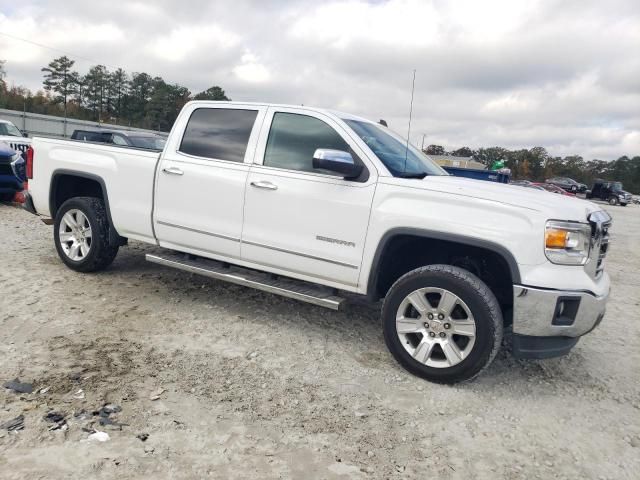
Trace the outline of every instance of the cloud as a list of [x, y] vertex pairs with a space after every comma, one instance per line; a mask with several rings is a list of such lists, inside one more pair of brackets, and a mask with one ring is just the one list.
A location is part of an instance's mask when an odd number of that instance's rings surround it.
[[[122, 67], [130, 72], [142, 70], [199, 91], [218, 83], [235, 100], [260, 101], [312, 105], [347, 111], [377, 120], [384, 117], [394, 130], [406, 135], [412, 71], [417, 70], [411, 140], [419, 144], [426, 133], [426, 142], [441, 144], [449, 148], [500, 145], [511, 148], [545, 146], [553, 155], [578, 154], [605, 159], [640, 154], [640, 39], [640, 4], [635, 0], [491, 0], [459, 0], [452, 2], [421, 0], [328, 1], [292, 0], [179, 1], [175, 0], [88, 2], [81, 0], [60, 0], [11, 2], [0, 0], [0, 31], [25, 38], [75, 55], [78, 70], [86, 71], [93, 62]], [[35, 89], [41, 87], [41, 67], [60, 53], [0, 35], [0, 58], [7, 58], [8, 80]]]
[[233, 72], [240, 80], [251, 83], [262, 83], [268, 81], [270, 77], [270, 73], [266, 67], [258, 61], [258, 60], [252, 53], [246, 52], [241, 58], [241, 63], [233, 68]]

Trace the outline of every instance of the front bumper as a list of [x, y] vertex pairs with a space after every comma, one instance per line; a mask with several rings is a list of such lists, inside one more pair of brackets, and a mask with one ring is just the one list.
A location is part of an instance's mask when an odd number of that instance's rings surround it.
[[602, 281], [606, 282], [605, 294], [597, 296], [590, 292], [574, 290], [552, 290], [518, 285], [514, 286], [513, 328], [514, 340], [513, 345], [514, 355], [521, 358], [546, 358], [565, 354], [576, 344], [579, 337], [588, 333], [596, 327], [604, 317], [609, 291], [609, 281], [605, 273]]

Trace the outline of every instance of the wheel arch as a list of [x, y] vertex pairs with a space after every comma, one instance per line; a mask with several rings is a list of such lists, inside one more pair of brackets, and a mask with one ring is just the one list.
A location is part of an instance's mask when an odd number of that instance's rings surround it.
[[111, 232], [118, 236], [117, 232], [114, 225], [111, 214], [107, 189], [104, 179], [98, 175], [81, 171], [66, 169], [57, 169], [52, 172], [49, 193], [49, 209], [51, 217], [55, 218], [57, 212], [61, 205], [68, 199], [79, 196], [91, 196], [100, 198], [104, 201], [106, 213]]
[[401, 237], [412, 238], [426, 242], [431, 241], [459, 246], [464, 246], [491, 252], [503, 261], [509, 271], [511, 284], [516, 284], [521, 282], [520, 272], [516, 259], [510, 250], [503, 246], [494, 242], [462, 235], [416, 228], [401, 227], [389, 230], [382, 237], [376, 249], [367, 282], [367, 295], [373, 299], [378, 299], [384, 296], [379, 287], [385, 256], [389, 254], [389, 250], [395, 240]]

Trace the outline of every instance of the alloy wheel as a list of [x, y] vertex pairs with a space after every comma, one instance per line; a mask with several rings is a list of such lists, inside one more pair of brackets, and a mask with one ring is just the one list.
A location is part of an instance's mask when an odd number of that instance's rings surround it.
[[396, 314], [396, 328], [397, 334], [405, 350], [417, 361], [427, 366], [437, 368], [448, 368], [458, 364], [468, 357], [475, 343], [476, 333], [476, 322], [469, 308], [462, 299], [452, 292], [443, 288], [428, 287], [416, 290], [407, 295], [401, 303]]
[[60, 223], [58, 235], [62, 249], [67, 257], [74, 261], [81, 261], [89, 254], [92, 242], [92, 232], [90, 223], [86, 215], [77, 209], [72, 209], [65, 213]]

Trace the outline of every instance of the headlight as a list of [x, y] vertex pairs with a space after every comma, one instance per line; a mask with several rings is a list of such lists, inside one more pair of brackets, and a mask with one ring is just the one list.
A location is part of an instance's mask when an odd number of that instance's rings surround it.
[[587, 262], [589, 255], [591, 231], [589, 224], [577, 223], [551, 220], [546, 223], [545, 236], [545, 255], [553, 264], [572, 265], [583, 265]]

